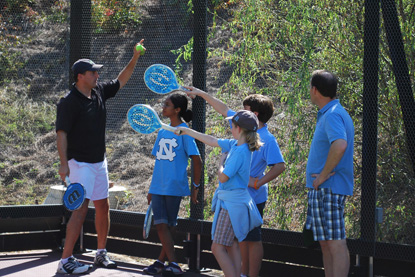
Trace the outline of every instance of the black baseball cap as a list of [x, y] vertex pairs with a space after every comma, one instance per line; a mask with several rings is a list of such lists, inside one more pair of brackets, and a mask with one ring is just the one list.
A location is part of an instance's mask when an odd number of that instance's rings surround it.
[[257, 131], [259, 123], [257, 116], [252, 112], [247, 110], [239, 110], [235, 115], [225, 118], [228, 120], [234, 120], [238, 125], [239, 126], [249, 131]]
[[72, 69], [72, 70], [75, 75], [85, 73], [83, 72], [90, 71], [96, 71], [104, 66], [100, 64], [95, 64], [92, 60], [88, 59], [79, 59], [73, 64]]

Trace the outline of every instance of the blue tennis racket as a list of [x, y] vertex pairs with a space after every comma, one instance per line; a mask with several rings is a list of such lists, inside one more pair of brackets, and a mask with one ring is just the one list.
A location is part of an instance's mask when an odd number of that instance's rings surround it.
[[144, 222], [143, 229], [143, 238], [146, 239], [148, 238], [150, 232], [153, 215], [152, 204], [152, 202], [150, 202], [150, 204], [147, 210]]
[[67, 210], [72, 211], [74, 211], [80, 208], [84, 202], [85, 198], [85, 190], [82, 184], [78, 183], [71, 183], [68, 176], [66, 176], [65, 181], [67, 188], [64, 194], [63, 199], [63, 203]]
[[173, 91], [179, 90], [184, 91], [189, 91], [189, 90], [178, 84], [176, 76], [173, 70], [169, 67], [165, 65], [159, 64], [154, 64], [147, 68], [144, 74], [144, 80], [147, 87], [152, 91], [159, 94], [167, 94]]
[[137, 132], [143, 134], [149, 134], [161, 128], [173, 132], [175, 132], [177, 128], [168, 125], [163, 123], [158, 116], [154, 109], [147, 105], [141, 104], [136, 104], [130, 108], [127, 114], [127, 118], [128, 122], [133, 129]]

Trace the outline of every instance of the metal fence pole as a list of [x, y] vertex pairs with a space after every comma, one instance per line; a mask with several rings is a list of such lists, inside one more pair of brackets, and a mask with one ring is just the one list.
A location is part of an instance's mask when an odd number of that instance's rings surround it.
[[396, 6], [395, 1], [389, 0], [382, 0], [381, 3], [383, 19], [391, 58], [400, 102], [402, 111], [403, 121], [405, 126], [406, 132], [408, 150], [411, 158], [413, 171], [415, 172], [415, 104], [411, 84], [408, 67], [406, 60], [405, 51]]
[[[193, 86], [206, 91], [206, 58], [207, 36], [207, 0], [193, 0], [194, 14], [194, 21], [193, 70]], [[190, 219], [204, 219], [203, 211], [204, 199], [204, 175], [205, 153], [205, 145], [197, 140], [197, 144], [202, 158], [202, 172], [198, 199], [199, 203], [197, 204], [191, 204]], [[192, 128], [204, 134], [206, 125], [205, 121], [206, 103], [202, 98], [198, 97], [193, 100], [192, 108], [194, 115]], [[200, 251], [198, 247], [193, 247], [194, 251], [189, 260], [189, 269], [199, 271], [200, 269]], [[197, 234], [191, 234], [191, 241], [197, 244], [198, 240]]]
[[[364, 56], [363, 65], [364, 69], [363, 106], [363, 134], [362, 157], [362, 185], [361, 208], [361, 239], [363, 243], [361, 256], [373, 257], [374, 253], [376, 234], [375, 209], [376, 207], [376, 184], [377, 162], [377, 127], [378, 115], [377, 111], [378, 107], [378, 76], [379, 64], [378, 60], [379, 56], [379, 24], [380, 0], [365, 0], [365, 7], [364, 42]], [[361, 264], [362, 274], [368, 276], [372, 271], [370, 263]]]
[[73, 82], [74, 82], [73, 75], [71, 71], [71, 67], [75, 61], [81, 58], [89, 58], [91, 53], [91, 36], [92, 32], [91, 19], [91, 0], [71, 0], [70, 23], [70, 43], [69, 72], [69, 87], [71, 87]]

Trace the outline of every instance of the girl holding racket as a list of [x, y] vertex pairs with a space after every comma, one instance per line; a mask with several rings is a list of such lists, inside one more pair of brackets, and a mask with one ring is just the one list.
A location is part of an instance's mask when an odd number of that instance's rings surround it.
[[[172, 273], [178, 275], [183, 273], [180, 267], [176, 262], [172, 233], [177, 225], [177, 217], [182, 197], [190, 195], [187, 172], [188, 159], [191, 158], [193, 165], [193, 179], [191, 199], [193, 203], [197, 203], [197, 196], [201, 173], [202, 162], [200, 156], [199, 151], [193, 138], [189, 136], [179, 136], [169, 131], [160, 128], [152, 153], [156, 158], [152, 179], [148, 195], [148, 203], [152, 202], [154, 224], [156, 228], [162, 247], [158, 260], [143, 270], [149, 274], [158, 274], [164, 270]], [[186, 95], [176, 94], [172, 94], [163, 102], [162, 116], [170, 118], [170, 125], [174, 127], [188, 127], [183, 121], [189, 122], [193, 116], [192, 111], [187, 109], [188, 101]], [[166, 267], [164, 263], [167, 259], [169, 263]]]
[[212, 210], [215, 214], [212, 226], [212, 251], [225, 276], [230, 277], [239, 277], [241, 272], [241, 256], [239, 246], [239, 242], [243, 241], [247, 235], [249, 231], [262, 224], [262, 219], [260, 214], [247, 189], [250, 176], [250, 167], [252, 152], [259, 149], [262, 144], [257, 133], [258, 125], [258, 120], [256, 116], [252, 111], [242, 110], [237, 112], [234, 116], [226, 118], [232, 120], [232, 127], [231, 131], [234, 139], [220, 139], [183, 127], [179, 127], [176, 132], [194, 137], [196, 139], [210, 146], [222, 148], [223, 153], [221, 158], [218, 172], [219, 186], [214, 195], [212, 202]]

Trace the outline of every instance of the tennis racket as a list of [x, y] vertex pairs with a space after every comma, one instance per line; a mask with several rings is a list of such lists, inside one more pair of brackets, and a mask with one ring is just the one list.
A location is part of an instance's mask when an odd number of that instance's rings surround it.
[[143, 134], [149, 134], [161, 128], [175, 133], [176, 128], [163, 123], [161, 121], [154, 109], [147, 105], [141, 104], [137, 104], [132, 106], [127, 113], [127, 118], [128, 122], [133, 129], [137, 132]]
[[74, 211], [80, 208], [84, 202], [85, 198], [85, 190], [82, 184], [78, 183], [71, 183], [68, 176], [66, 176], [65, 180], [65, 184], [67, 187], [63, 197], [63, 203], [67, 210], [72, 211]]
[[148, 238], [150, 232], [153, 215], [152, 204], [152, 202], [150, 202], [150, 204], [147, 210], [144, 222], [143, 229], [143, 238], [146, 239]]
[[173, 70], [169, 67], [165, 65], [159, 64], [154, 64], [147, 68], [144, 74], [144, 80], [147, 87], [152, 91], [159, 94], [167, 94], [173, 91], [178, 90], [185, 91], [189, 91], [189, 90], [178, 84], [176, 76]]

